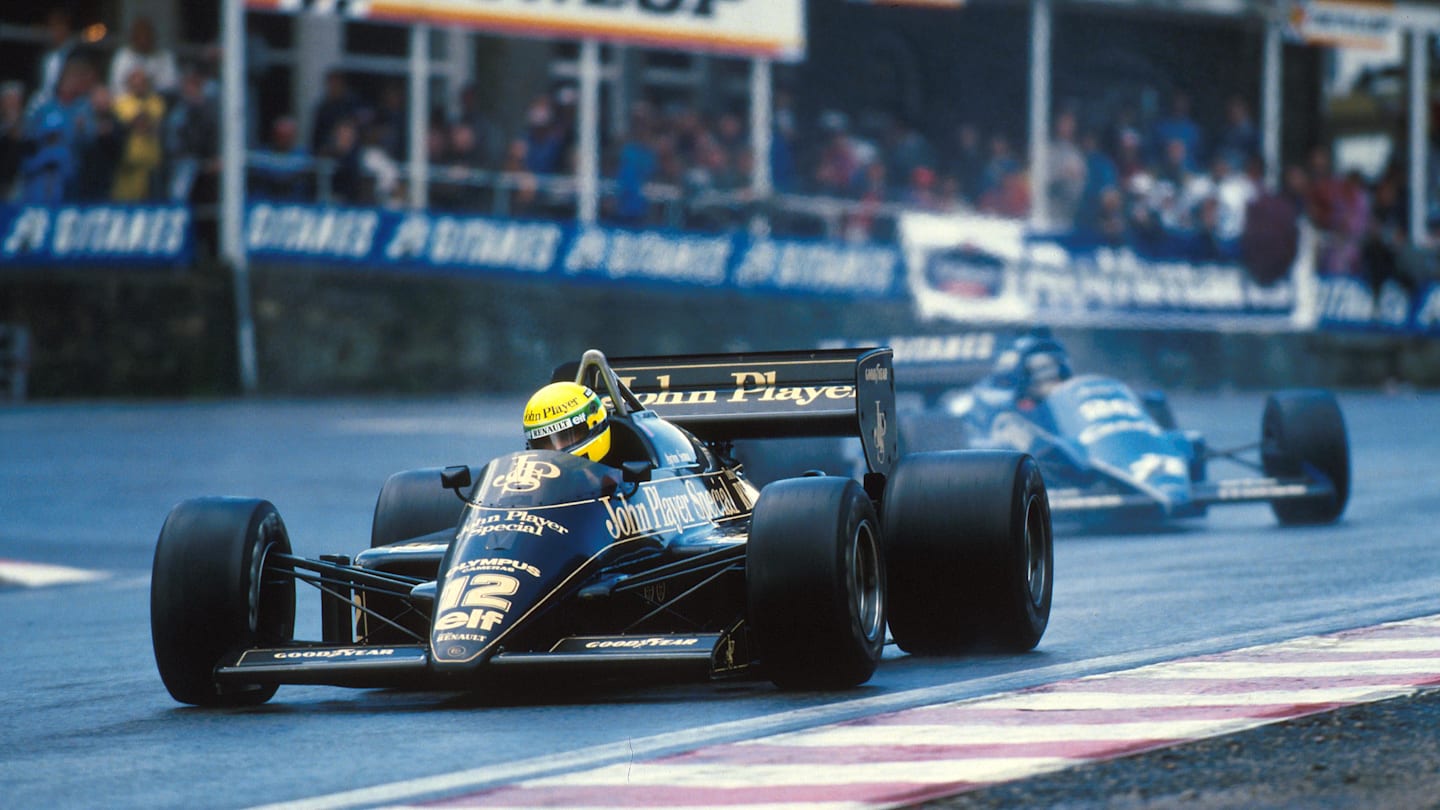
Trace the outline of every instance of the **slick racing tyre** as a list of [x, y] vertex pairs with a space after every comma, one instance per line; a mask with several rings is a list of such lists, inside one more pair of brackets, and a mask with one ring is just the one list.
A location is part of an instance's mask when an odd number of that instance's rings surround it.
[[213, 675], [225, 655], [239, 647], [276, 645], [292, 640], [295, 614], [295, 588], [292, 576], [265, 576], [266, 555], [291, 553], [287, 530], [272, 504], [262, 500], [218, 497], [186, 500], [172, 509], [161, 530], [153, 562], [151, 593], [151, 623], [153, 650], [163, 683], [177, 701], [202, 706], [243, 706], [263, 703], [276, 693], [276, 685], [218, 683]]
[[1285, 479], [1303, 478], [1328, 480], [1333, 486], [1332, 494], [1293, 499], [1278, 499], [1271, 502], [1272, 509], [1282, 525], [1309, 525], [1335, 522], [1341, 515], [1347, 503], [1350, 484], [1350, 461], [1346, 427], [1337, 400], [1329, 392], [1317, 390], [1277, 392], [1268, 397], [1262, 416], [1261, 455], [1263, 470], [1268, 476]]
[[[388, 478], [377, 499], [372, 526], [371, 548], [377, 547], [456, 527], [464, 509], [464, 504], [453, 491], [441, 486], [442, 468], [422, 468], [395, 473]], [[477, 471], [471, 468], [472, 480]]]
[[747, 616], [767, 676], [780, 688], [847, 688], [869, 680], [882, 654], [885, 634], [885, 574], [877, 516], [865, 491], [852, 479], [826, 476], [790, 479], [772, 483], [763, 490], [754, 510], [746, 555]]
[[1023, 651], [1036, 646], [1048, 625], [1053, 584], [1053, 543], [1047, 494], [1037, 463], [1028, 455], [1006, 451], [967, 451], [904, 455], [887, 482], [883, 503], [883, 533], [889, 582], [889, 627], [897, 645], [916, 654], [949, 654], [977, 648]]

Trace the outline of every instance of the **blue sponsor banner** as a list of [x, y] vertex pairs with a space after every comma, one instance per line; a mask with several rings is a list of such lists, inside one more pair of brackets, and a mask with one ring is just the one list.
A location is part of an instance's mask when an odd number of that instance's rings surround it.
[[0, 268], [15, 269], [57, 266], [66, 267], [131, 267], [184, 265], [193, 259], [194, 241], [191, 212], [187, 206], [115, 205], [6, 205], [0, 205]]
[[1336, 331], [1358, 331], [1440, 335], [1440, 283], [1428, 283], [1411, 288], [1391, 281], [1385, 283], [1377, 290], [1356, 277], [1322, 277], [1317, 284], [1317, 325], [1322, 329]]
[[732, 278], [733, 285], [742, 288], [804, 293], [858, 295], [870, 297], [888, 297], [900, 294], [903, 288], [899, 250], [889, 245], [862, 245], [825, 241], [779, 240], [750, 240], [740, 242], [746, 250], [738, 259]]
[[729, 283], [732, 260], [736, 252], [734, 240], [727, 235], [709, 236], [657, 231], [636, 231], [591, 226], [574, 229], [561, 261], [560, 272], [568, 276], [589, 277], [615, 281], [641, 281], [681, 283], [709, 287], [725, 287]]
[[634, 230], [567, 223], [516, 220], [479, 216], [262, 202], [249, 205], [244, 233], [249, 256], [256, 261], [310, 261], [364, 270], [448, 274], [492, 273], [598, 282], [638, 283], [763, 292], [886, 298], [902, 295], [899, 251], [888, 245], [853, 245], [821, 241], [753, 239], [743, 234], [700, 234], [661, 230]]
[[1413, 310], [1412, 323], [1413, 328], [1417, 331], [1434, 335], [1440, 335], [1440, 283], [1433, 283], [1423, 288], [1417, 296], [1417, 303]]

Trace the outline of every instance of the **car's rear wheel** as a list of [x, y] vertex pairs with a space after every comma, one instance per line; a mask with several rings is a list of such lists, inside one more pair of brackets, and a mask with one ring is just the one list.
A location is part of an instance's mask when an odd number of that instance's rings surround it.
[[287, 531], [274, 506], [265, 500], [235, 498], [203, 498], [184, 501], [172, 509], [161, 530], [153, 562], [151, 592], [151, 622], [153, 649], [163, 683], [177, 701], [203, 706], [242, 706], [263, 703], [275, 694], [276, 685], [219, 683], [214, 671], [226, 655], [242, 647], [280, 644], [294, 638], [295, 590], [293, 577], [265, 576], [266, 556], [291, 553]]
[[[387, 479], [377, 499], [372, 526], [371, 548], [411, 539], [456, 527], [464, 509], [464, 503], [450, 490], [441, 486], [441, 468], [422, 468], [395, 473]], [[472, 468], [472, 478], [476, 471]]]
[[746, 559], [747, 614], [761, 661], [769, 678], [781, 688], [847, 688], [869, 680], [883, 652], [885, 629], [885, 573], [878, 520], [868, 496], [853, 479], [826, 476], [791, 479], [771, 483], [762, 492], [754, 510]]
[[1341, 517], [1348, 500], [1350, 481], [1350, 462], [1347, 432], [1338, 403], [1333, 395], [1324, 390], [1276, 392], [1268, 398], [1262, 415], [1261, 438], [1262, 467], [1267, 475], [1277, 478], [1303, 478], [1328, 480], [1332, 486], [1332, 493], [1296, 499], [1278, 499], [1271, 502], [1272, 510], [1283, 525], [1308, 525], [1330, 523]]
[[890, 583], [888, 612], [890, 631], [900, 648], [918, 654], [949, 654], [977, 648], [1023, 651], [1036, 646], [1048, 625], [1053, 587], [1053, 543], [1048, 499], [1039, 467], [1029, 455], [1006, 451], [921, 453], [903, 457], [888, 480], [883, 503], [883, 532]]

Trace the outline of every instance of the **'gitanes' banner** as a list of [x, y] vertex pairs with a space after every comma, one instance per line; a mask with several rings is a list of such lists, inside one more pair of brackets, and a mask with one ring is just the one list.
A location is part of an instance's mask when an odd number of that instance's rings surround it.
[[55, 266], [104, 267], [125, 266], [167, 266], [187, 264], [193, 256], [193, 236], [190, 209], [185, 206], [109, 205], [0, 205], [0, 268], [13, 269]]
[[247, 251], [253, 261], [311, 261], [370, 270], [453, 274], [494, 273], [614, 282], [677, 284], [722, 289], [882, 298], [903, 296], [899, 275], [900, 255], [894, 246], [791, 240], [754, 240], [744, 235], [716, 235], [661, 231], [639, 231], [566, 223], [297, 204], [256, 203], [249, 206], [244, 234]]

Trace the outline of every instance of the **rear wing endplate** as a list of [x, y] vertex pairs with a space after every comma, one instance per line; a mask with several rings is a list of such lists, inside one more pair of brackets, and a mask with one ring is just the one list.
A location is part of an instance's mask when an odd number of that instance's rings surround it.
[[606, 374], [607, 367], [620, 387], [621, 411], [641, 406], [709, 441], [822, 436], [859, 436], [870, 471], [887, 475], [897, 458], [897, 428], [895, 418], [893, 360], [890, 348], [867, 348], [605, 359], [599, 352], [589, 351], [580, 362], [564, 364], [555, 370], [553, 380], [572, 380], [586, 384], [603, 394], [611, 393]]

